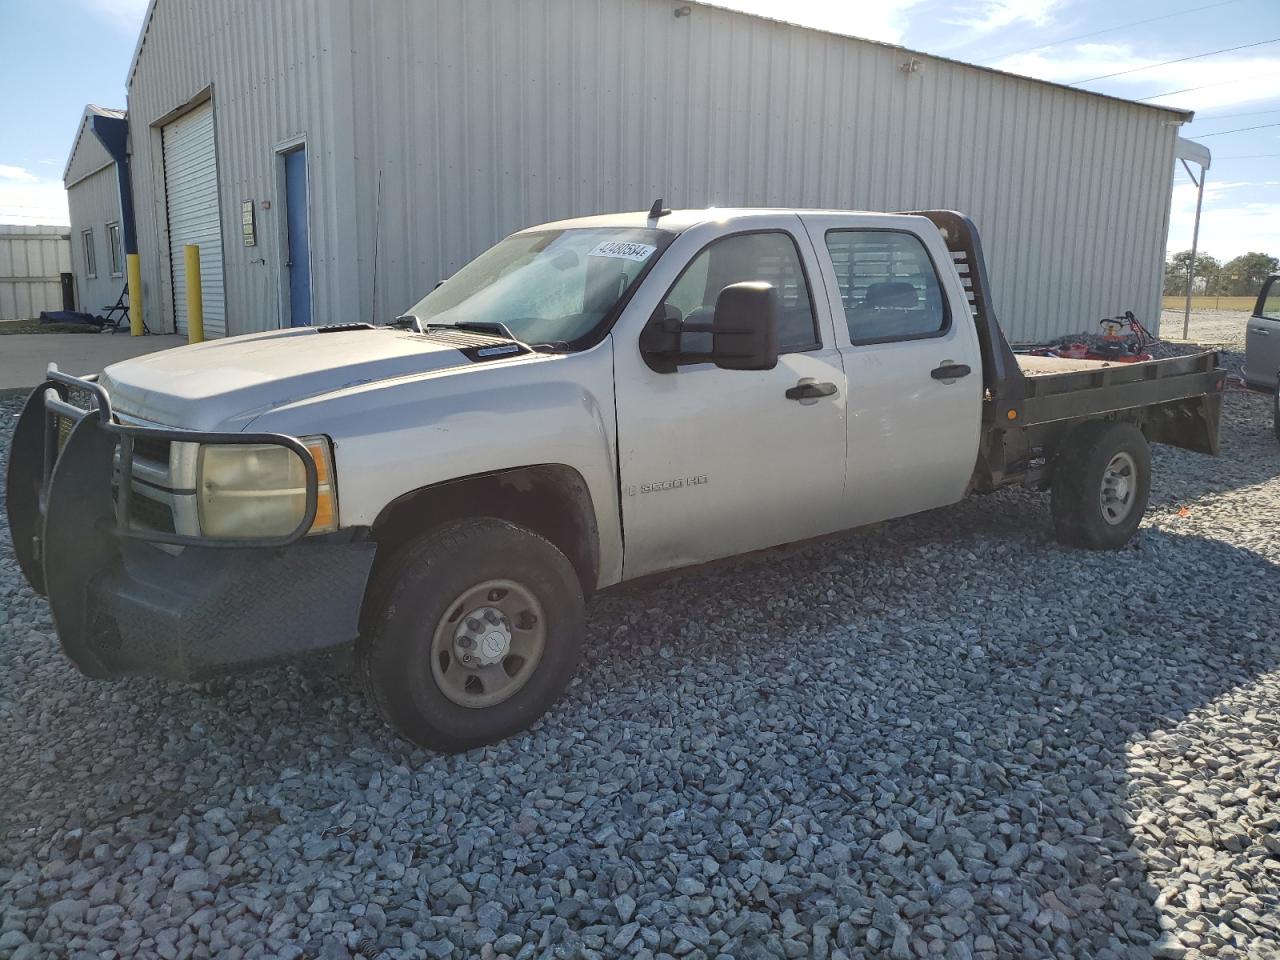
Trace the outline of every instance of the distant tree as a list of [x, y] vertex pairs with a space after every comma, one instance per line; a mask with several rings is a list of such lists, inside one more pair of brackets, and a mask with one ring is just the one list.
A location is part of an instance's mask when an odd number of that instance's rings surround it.
[[1280, 261], [1275, 257], [1256, 252], [1250, 252], [1237, 257], [1222, 266], [1219, 275], [1217, 292], [1223, 295], [1238, 296], [1256, 296], [1260, 291], [1263, 283], [1269, 275], [1280, 270]]
[[[1183, 295], [1186, 291], [1188, 265], [1191, 259], [1191, 250], [1186, 250], [1174, 254], [1166, 263], [1164, 294], [1168, 296]], [[1222, 268], [1219, 262], [1212, 256], [1205, 253], [1197, 253], [1193, 292], [1198, 295], [1213, 294], [1217, 292], [1218, 279]]]

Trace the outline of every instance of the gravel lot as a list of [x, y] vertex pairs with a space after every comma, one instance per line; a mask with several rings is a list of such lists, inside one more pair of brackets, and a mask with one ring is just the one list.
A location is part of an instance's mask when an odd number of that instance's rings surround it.
[[[1274, 957], [1280, 955], [1280, 463], [1265, 398], [1236, 392], [1228, 395], [1222, 459], [1157, 448], [1152, 510], [1133, 548], [1107, 555], [1062, 549], [1053, 542], [1045, 497], [1014, 491], [784, 553], [776, 552], [612, 593], [592, 601], [588, 658], [565, 700], [527, 736], [451, 759], [411, 748], [385, 732], [350, 682], [281, 669], [204, 688], [148, 681], [103, 684], [82, 679], [60, 654], [44, 604], [24, 586], [0, 529], [0, 957], [348, 957], [364, 937], [368, 956], [405, 957], [948, 957]], [[1243, 317], [1206, 318], [1192, 334], [1238, 346]], [[0, 402], [2, 459], [17, 404]]]

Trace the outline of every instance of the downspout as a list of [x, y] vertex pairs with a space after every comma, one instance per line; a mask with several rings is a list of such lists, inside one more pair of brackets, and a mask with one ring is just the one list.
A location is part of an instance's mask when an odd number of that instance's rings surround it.
[[91, 119], [91, 129], [116, 164], [116, 170], [123, 244], [125, 256], [138, 253], [137, 239], [129, 160], [127, 148], [128, 128], [126, 119], [94, 115]]

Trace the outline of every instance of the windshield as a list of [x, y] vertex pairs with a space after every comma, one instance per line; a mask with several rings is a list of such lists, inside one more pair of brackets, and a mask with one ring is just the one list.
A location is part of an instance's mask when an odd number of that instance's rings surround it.
[[531, 344], [574, 344], [600, 325], [672, 238], [668, 232], [649, 229], [583, 228], [525, 233], [509, 237], [478, 257], [434, 290], [407, 313], [425, 324], [457, 325], [502, 323], [515, 338]]

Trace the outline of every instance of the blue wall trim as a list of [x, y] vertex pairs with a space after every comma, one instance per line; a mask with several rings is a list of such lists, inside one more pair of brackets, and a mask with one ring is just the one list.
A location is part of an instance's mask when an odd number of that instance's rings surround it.
[[128, 127], [126, 119], [95, 114], [90, 117], [90, 128], [116, 163], [124, 252], [135, 255], [138, 251], [127, 145], [128, 139]]

